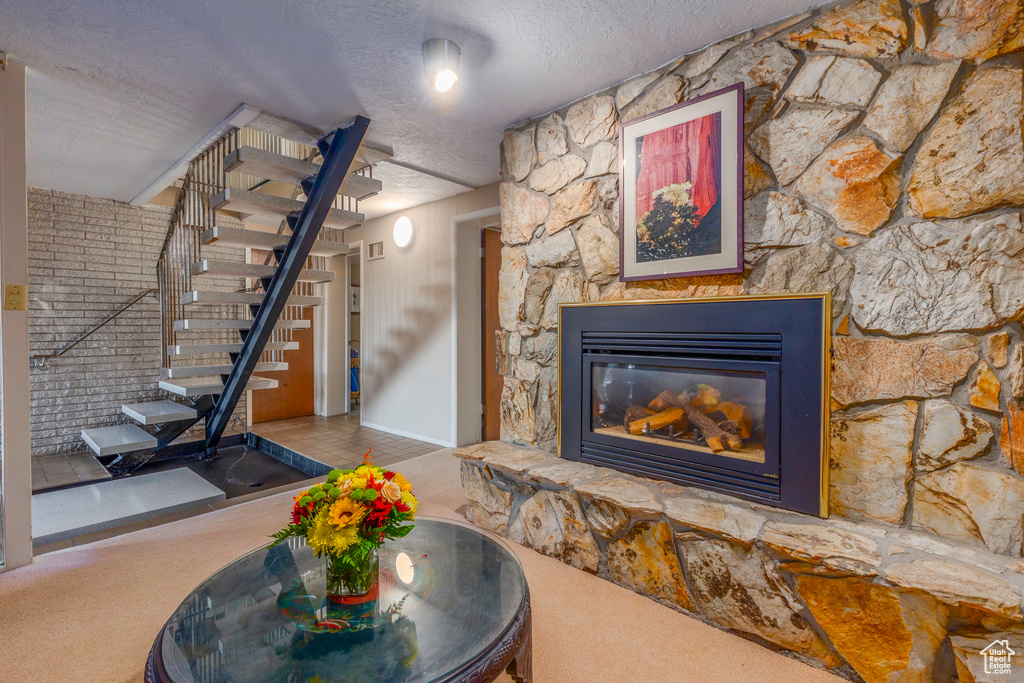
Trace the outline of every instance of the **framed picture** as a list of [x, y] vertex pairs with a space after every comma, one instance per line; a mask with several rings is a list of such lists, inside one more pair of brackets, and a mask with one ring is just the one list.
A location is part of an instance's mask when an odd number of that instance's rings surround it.
[[350, 313], [360, 313], [361, 299], [361, 288], [357, 285], [352, 285], [350, 288]]
[[743, 272], [743, 151], [744, 97], [743, 82], [623, 123], [620, 130], [620, 280], [629, 281]]

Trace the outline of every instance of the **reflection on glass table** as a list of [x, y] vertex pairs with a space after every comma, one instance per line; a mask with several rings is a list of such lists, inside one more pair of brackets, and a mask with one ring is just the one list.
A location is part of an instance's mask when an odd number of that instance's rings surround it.
[[528, 589], [520, 564], [506, 545], [466, 524], [421, 517], [408, 537], [386, 544], [380, 555], [380, 598], [360, 604], [337, 604], [325, 598], [325, 560], [315, 556], [302, 539], [293, 538], [275, 548], [255, 550], [232, 563], [199, 585], [172, 615], [158, 637], [147, 667], [147, 680], [197, 683], [277, 681], [301, 682], [422, 681], [487, 681], [508, 667], [518, 681], [529, 679], [530, 634]]

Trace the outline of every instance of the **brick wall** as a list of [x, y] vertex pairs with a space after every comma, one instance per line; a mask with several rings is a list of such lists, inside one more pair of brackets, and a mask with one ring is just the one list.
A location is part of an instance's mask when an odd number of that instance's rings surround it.
[[[156, 264], [172, 212], [170, 208], [148, 206], [138, 207], [114, 201], [29, 187], [28, 197], [30, 333], [30, 351], [32, 355], [53, 353], [74, 340], [144, 290], [157, 287]], [[169, 398], [157, 385], [161, 366], [160, 306], [156, 294], [146, 297], [62, 357], [49, 362], [45, 369], [31, 369], [32, 456], [84, 450], [80, 429], [131, 421], [120, 413], [120, 404]], [[220, 248], [215, 256], [242, 261], [242, 250]], [[235, 412], [245, 416], [244, 396]], [[239, 280], [219, 285], [237, 287]]]

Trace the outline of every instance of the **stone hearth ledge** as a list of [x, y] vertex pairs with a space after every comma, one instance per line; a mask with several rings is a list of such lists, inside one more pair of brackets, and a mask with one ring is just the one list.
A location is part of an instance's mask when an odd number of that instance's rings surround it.
[[[545, 452], [494, 440], [457, 449], [469, 517], [478, 526], [706, 621], [854, 680], [877, 682], [930, 680], [944, 671], [970, 682], [980, 675], [981, 650], [996, 638], [1009, 639], [1012, 648], [1024, 648], [1024, 560], [948, 543], [925, 533], [837, 519], [822, 520], [694, 488], [679, 486], [551, 456]], [[953, 651], [953, 659], [938, 655], [946, 646]]]

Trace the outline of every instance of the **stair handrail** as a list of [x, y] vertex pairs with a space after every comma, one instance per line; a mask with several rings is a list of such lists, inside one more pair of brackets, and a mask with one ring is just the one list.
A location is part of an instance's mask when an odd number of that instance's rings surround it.
[[149, 288], [141, 292], [135, 297], [81, 335], [74, 341], [66, 345], [56, 353], [46, 354], [36, 354], [30, 357], [31, 364], [38, 369], [46, 369], [48, 361], [59, 358], [125, 312], [148, 295], [159, 292], [159, 288]]
[[185, 315], [180, 297], [191, 289], [191, 265], [201, 259], [202, 246], [199, 237], [204, 230], [214, 227], [215, 217], [212, 201], [216, 194], [227, 187], [228, 171], [225, 164], [226, 157], [239, 146], [239, 128], [232, 128], [211, 143], [191, 161], [183, 178], [156, 265], [157, 280], [160, 291], [161, 321], [161, 365], [165, 368], [169, 367], [168, 347], [175, 343], [174, 322]]
[[158, 263], [165, 258], [169, 246], [171, 242], [175, 227], [180, 219], [189, 192], [194, 170], [192, 165], [190, 164], [182, 180], [182, 186], [179, 191], [169, 222], [168, 229], [159, 254], [157, 259]]

